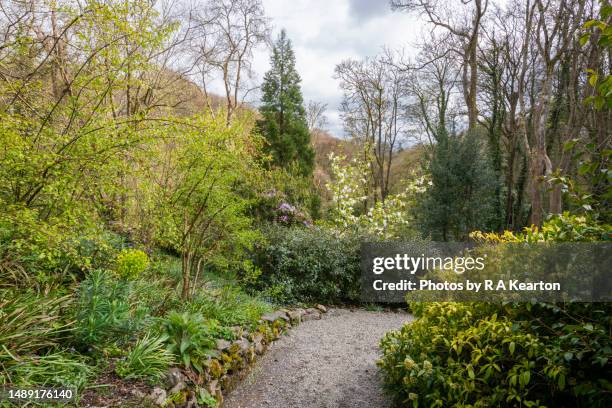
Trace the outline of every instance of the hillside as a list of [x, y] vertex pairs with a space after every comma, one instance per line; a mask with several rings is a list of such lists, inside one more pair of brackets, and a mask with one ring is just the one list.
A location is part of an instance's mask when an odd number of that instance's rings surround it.
[[[321, 191], [325, 199], [329, 199], [325, 185], [331, 181], [331, 164], [329, 158], [329, 154], [341, 155], [350, 159], [360, 152], [359, 147], [353, 141], [338, 138], [325, 131], [316, 130], [312, 132], [312, 141], [316, 155], [315, 162], [314, 180], [315, 184]], [[396, 192], [401, 189], [403, 180], [405, 179], [420, 168], [420, 162], [424, 153], [424, 145], [416, 145], [399, 151], [395, 154], [392, 162], [390, 179], [391, 191]]]

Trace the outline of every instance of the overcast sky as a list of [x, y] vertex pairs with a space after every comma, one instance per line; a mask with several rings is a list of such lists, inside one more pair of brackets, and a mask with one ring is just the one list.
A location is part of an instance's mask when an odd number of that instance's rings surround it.
[[[388, 0], [263, 0], [266, 13], [270, 18], [273, 29], [273, 39], [277, 36], [281, 29], [285, 28], [294, 48], [298, 71], [302, 79], [302, 90], [305, 102], [312, 100], [327, 103], [328, 130], [336, 136], [342, 136], [343, 131], [339, 111], [342, 95], [338, 82], [333, 78], [335, 65], [348, 58], [360, 58], [378, 54], [383, 46], [394, 48], [407, 47], [416, 40], [421, 28], [417, 16], [391, 11]], [[269, 50], [261, 49], [255, 53], [254, 67], [259, 81], [269, 68]]]

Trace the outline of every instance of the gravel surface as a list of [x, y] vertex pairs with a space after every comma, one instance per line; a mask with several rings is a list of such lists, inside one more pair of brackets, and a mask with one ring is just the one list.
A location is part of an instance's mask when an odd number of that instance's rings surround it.
[[389, 407], [390, 403], [382, 392], [378, 369], [374, 363], [379, 356], [378, 342], [387, 331], [400, 328], [403, 323], [413, 320], [412, 316], [406, 313], [384, 312], [370, 312], [362, 310], [330, 309], [321, 320], [307, 321], [290, 330], [289, 334], [274, 342], [265, 354], [258, 360], [250, 373], [225, 400], [224, 408], [337, 408], [370, 408]]

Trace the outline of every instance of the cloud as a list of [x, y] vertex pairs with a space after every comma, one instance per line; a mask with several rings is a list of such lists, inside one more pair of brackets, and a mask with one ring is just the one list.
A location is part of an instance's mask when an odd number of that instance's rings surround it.
[[389, 1], [385, 0], [349, 0], [350, 10], [353, 17], [360, 21], [367, 20], [374, 17], [386, 14], [390, 12], [390, 8]]
[[[417, 37], [422, 25], [415, 16], [405, 13], [391, 12], [388, 0], [263, 0], [264, 7], [273, 24], [273, 39], [284, 27], [292, 42], [296, 56], [296, 65], [302, 79], [301, 86], [305, 101], [313, 100], [327, 104], [328, 130], [337, 136], [343, 136], [343, 127], [339, 109], [342, 98], [342, 92], [334, 75], [335, 66], [343, 60], [350, 58], [359, 59], [380, 53], [383, 46], [394, 48], [409, 46]], [[253, 68], [256, 74], [255, 82], [259, 83], [270, 66], [269, 57], [270, 50], [261, 46], [254, 54]], [[259, 97], [257, 93], [251, 93], [248, 100], [255, 104]]]

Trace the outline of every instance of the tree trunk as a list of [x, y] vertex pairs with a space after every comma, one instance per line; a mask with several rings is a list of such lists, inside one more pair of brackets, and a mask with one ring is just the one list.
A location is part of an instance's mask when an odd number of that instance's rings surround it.
[[190, 286], [191, 259], [191, 255], [188, 251], [184, 251], [182, 258], [182, 287], [181, 298], [184, 300], [189, 298]]
[[529, 155], [530, 181], [529, 195], [532, 208], [530, 220], [531, 224], [538, 226], [542, 224], [544, 211], [543, 204], [543, 197], [546, 186], [543, 178], [550, 174], [552, 166], [546, 150], [546, 133], [550, 107], [550, 101], [552, 86], [552, 68], [549, 66], [542, 83], [542, 88], [535, 107], [533, 120], [534, 126], [534, 144]]

